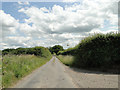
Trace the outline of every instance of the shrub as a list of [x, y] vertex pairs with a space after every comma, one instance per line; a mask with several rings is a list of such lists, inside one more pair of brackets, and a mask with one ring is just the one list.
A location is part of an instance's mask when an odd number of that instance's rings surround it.
[[84, 38], [76, 47], [67, 49], [60, 53], [62, 55], [73, 55], [75, 58], [73, 65], [73, 66], [78, 67], [82, 67], [87, 68], [85, 67], [92, 68], [104, 68], [109, 69], [113, 68], [120, 69], [120, 33], [110, 33], [106, 34], [95, 34], [91, 36]]
[[49, 48], [49, 50], [52, 54], [57, 53], [55, 54], [59, 54], [59, 51], [63, 51], [64, 50], [62, 46], [58, 45], [56, 45], [54, 46]]
[[24, 48], [10, 49], [6, 49], [2, 51], [2, 54], [5, 55], [9, 54], [12, 55], [27, 55], [25, 54], [33, 55], [33, 54], [37, 56], [46, 57], [48, 56], [48, 58], [50, 54], [51, 56], [51, 54], [47, 48], [41, 47], [35, 47], [31, 48]]

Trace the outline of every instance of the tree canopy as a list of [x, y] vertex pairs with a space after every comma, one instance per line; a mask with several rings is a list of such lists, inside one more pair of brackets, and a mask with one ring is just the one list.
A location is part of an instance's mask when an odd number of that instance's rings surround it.
[[59, 51], [63, 51], [64, 50], [62, 46], [60, 45], [56, 45], [54, 46], [49, 48], [50, 52], [53, 54], [54, 53], [58, 54]]
[[17, 55], [28, 54], [33, 55], [33, 54], [37, 56], [46, 57], [47, 57], [52, 54], [50, 52], [47, 48], [39, 46], [38, 46], [36, 47], [28, 48], [24, 48], [10, 49], [6, 49], [2, 50], [2, 55], [10, 54], [13, 55]]

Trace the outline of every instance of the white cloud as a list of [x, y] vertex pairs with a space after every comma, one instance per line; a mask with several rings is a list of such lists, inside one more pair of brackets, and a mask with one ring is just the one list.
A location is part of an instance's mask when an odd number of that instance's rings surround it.
[[4, 13], [4, 11], [0, 10], [0, 17], [3, 17], [1, 18], [0, 19], [0, 26], [2, 29], [2, 37], [4, 37], [8, 35], [15, 34], [16, 33], [16, 29], [17, 29], [19, 25], [18, 20], [15, 19], [9, 14]]
[[23, 3], [26, 5], [30, 5], [28, 1], [27, 1]]
[[105, 34], [113, 32], [114, 33], [118, 32], [118, 30], [111, 29], [111, 30], [102, 31], [98, 29], [95, 29], [91, 31], [87, 34], [101, 33]]
[[[4, 27], [3, 27], [2, 31], [6, 34], [4, 40], [5, 40], [3, 43], [9, 46], [5, 46], [7, 47], [24, 46], [22, 47], [30, 46], [36, 46], [40, 45], [45, 46], [51, 46], [57, 44], [63, 45], [66, 49], [67, 47], [67, 43], [70, 44], [70, 47], [75, 45], [80, 42], [81, 39], [89, 35], [89, 33], [92, 34], [97, 32], [102, 33], [115, 32], [116, 30], [117, 32], [116, 27], [111, 27], [111, 29], [109, 30], [103, 30], [99, 29], [104, 27], [104, 21], [107, 20], [110, 22], [111, 26], [116, 26], [118, 22], [118, 18], [117, 15], [118, 13], [116, 9], [118, 8], [117, 3], [115, 2], [109, 2], [109, 0], [107, 0], [107, 3], [102, 0], [103, 1], [95, 0], [85, 0], [81, 2], [83, 3], [77, 4], [73, 4], [72, 6], [66, 5], [64, 8], [58, 5], [54, 5], [53, 7], [48, 9], [45, 7], [40, 8], [34, 7], [33, 6], [28, 8], [22, 8], [18, 11], [25, 14], [29, 17], [28, 19], [24, 19], [25, 21], [25, 23], [19, 23], [19, 21], [15, 20], [11, 15], [7, 14], [6, 14], [2, 11], [1, 11], [3, 19], [4, 19], [2, 23]], [[13, 37], [7, 36], [9, 33], [4, 32], [6, 31], [9, 32], [9, 31], [16, 34], [16, 33], [18, 29], [20, 33], [24, 35], [25, 36], [22, 36], [19, 34]], [[22, 2], [18, 2], [20, 5], [25, 4], [29, 5], [29, 3]], [[65, 0], [63, 1], [67, 2]], [[28, 25], [31, 24], [33, 25]], [[78, 0], [74, 0], [76, 1]], [[71, 2], [73, 1], [74, 2], [73, 0]]]
[[[6, 47], [12, 48], [23, 47], [27, 47], [28, 46], [27, 43], [31, 38], [32, 37], [28, 37], [18, 36], [8, 36], [10, 37], [5, 37], [3, 40], [3, 45], [4, 43], [3, 48], [4, 49]], [[5, 47], [4, 48], [4, 46], [5, 46]]]
[[22, 4], [22, 2], [18, 1], [18, 4]]
[[104, 2], [119, 2], [120, 0], [62, 0], [62, 2], [77, 2], [86, 1], [84, 2], [88, 1], [92, 1], [97, 2], [95, 1]]
[[81, 0], [79, 0], [63, 0], [63, 2], [77, 2]]
[[[53, 33], [63, 33], [65, 32], [72, 33], [76, 32], [74, 33], [88, 32], [95, 28], [98, 28], [103, 27], [104, 21], [106, 19], [110, 20], [111, 24], [117, 24], [117, 14], [112, 13], [111, 8], [110, 10], [105, 6], [109, 6], [112, 4], [110, 3], [103, 6], [101, 2], [97, 3], [98, 2], [94, 3], [93, 1], [84, 0], [83, 3], [83, 5], [78, 5], [76, 4], [72, 6], [66, 6], [64, 10], [63, 7], [62, 7], [58, 5], [54, 5], [51, 10], [49, 10], [45, 8], [40, 8], [33, 7], [26, 9], [26, 10], [22, 8], [19, 12], [23, 12], [24, 13], [31, 18], [25, 21], [28, 23], [33, 23], [34, 25], [42, 30], [44, 31], [42, 32]], [[114, 4], [117, 5], [117, 3]], [[46, 11], [47, 13], [44, 12]]]
[[27, 1], [24, 2], [18, 1], [18, 4], [21, 5], [29, 5], [31, 4]]

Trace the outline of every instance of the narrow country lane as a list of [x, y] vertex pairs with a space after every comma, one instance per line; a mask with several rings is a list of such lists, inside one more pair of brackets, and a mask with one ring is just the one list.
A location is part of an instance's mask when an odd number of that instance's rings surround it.
[[116, 74], [107, 74], [99, 72], [95, 72], [91, 71], [83, 70], [75, 68], [71, 68], [64, 65], [54, 56], [53, 57], [48, 63], [47, 63], [41, 67], [34, 71], [32, 73], [21, 80], [13, 87], [16, 88], [118, 88], [118, 75]]
[[47, 63], [38, 69], [33, 72], [31, 73], [33, 74], [28, 75], [27, 77], [23, 78], [24, 79], [20, 81], [13, 87], [16, 88], [76, 88], [75, 84], [73, 82], [71, 77], [65, 72], [65, 68], [63, 66], [55, 56], [53, 56], [53, 58]]

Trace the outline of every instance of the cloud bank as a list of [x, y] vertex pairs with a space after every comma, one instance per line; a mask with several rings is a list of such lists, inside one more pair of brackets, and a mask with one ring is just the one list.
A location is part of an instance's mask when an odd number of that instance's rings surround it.
[[[3, 45], [3, 49], [6, 48], [28, 47], [37, 46], [43, 46], [47, 47], [52, 46], [56, 44], [59, 44], [64, 46], [64, 48], [67, 48], [67, 44], [69, 44], [71, 48], [72, 47], [79, 43], [81, 39], [95, 32], [104, 33], [112, 32], [116, 32], [117, 31], [118, 17], [118, 6], [117, 2], [106, 2], [95, 0], [83, 0], [82, 3], [75, 3], [72, 5], [66, 5], [63, 7], [59, 5], [55, 5], [51, 8], [41, 7], [43, 8], [38, 8], [34, 6], [19, 9], [19, 11], [18, 12], [26, 14], [29, 18], [28, 19], [24, 19], [25, 23], [21, 23], [9, 14], [7, 14], [2, 10], [0, 10], [0, 18], [0, 24], [2, 28], [2, 36], [3, 42], [2, 40], [1, 45]], [[109, 23], [108, 27], [105, 27], [105, 21], [109, 22]], [[29, 4], [28, 2], [26, 3], [19, 2], [19, 4]], [[101, 29], [103, 28], [104, 30]], [[105, 29], [108, 28], [110, 29]]]

